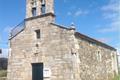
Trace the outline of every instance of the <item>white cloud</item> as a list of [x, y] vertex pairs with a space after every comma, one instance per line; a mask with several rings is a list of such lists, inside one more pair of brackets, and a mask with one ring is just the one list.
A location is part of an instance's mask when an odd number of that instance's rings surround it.
[[[105, 28], [100, 29], [97, 31], [101, 33], [105, 33], [118, 32], [119, 33], [120, 31], [120, 24], [117, 20], [117, 22], [113, 22], [109, 25], [108, 26], [107, 28], [105, 25]], [[118, 37], [120, 37], [120, 33], [119, 35], [118, 33]]]
[[118, 52], [118, 55], [120, 55], [120, 44], [117, 44], [116, 48]]
[[2, 42], [2, 37], [0, 33], [0, 42]]
[[104, 19], [105, 19], [111, 23], [104, 25], [106, 26], [98, 31], [100, 32], [105, 32], [103, 33], [108, 32], [119, 32], [120, 30], [120, 8], [119, 1], [117, 0], [110, 0], [110, 2], [106, 5], [105, 5], [101, 8]]
[[75, 17], [88, 14], [88, 12], [89, 11], [85, 10], [78, 9], [75, 13], [74, 15]]
[[75, 11], [76, 12], [70, 11], [66, 14], [69, 16], [71, 16], [76, 17], [86, 15], [90, 12], [87, 10], [81, 10], [80, 8]]
[[70, 16], [72, 15], [72, 12], [68, 12], [67, 15]]
[[12, 32], [10, 31], [15, 27], [6, 26], [8, 27], [5, 27], [3, 31], [8, 33]]
[[[119, 16], [120, 12], [120, 8], [119, 1], [117, 0], [113, 0], [115, 1], [111, 0], [108, 4], [103, 6], [101, 9], [103, 13], [103, 15], [106, 19], [107, 16], [108, 18], [113, 20], [118, 19], [118, 18], [120, 15]], [[112, 17], [111, 18], [111, 16], [112, 16]]]
[[112, 13], [117, 12], [118, 13], [120, 9], [119, 5], [119, 1], [117, 0], [113, 1], [115, 2], [108, 2], [110, 3], [106, 5], [101, 8], [101, 10], [103, 10], [105, 12], [111, 12]]
[[117, 35], [114, 35], [118, 38], [116, 39], [113, 38], [114, 36], [111, 36], [111, 40], [112, 38], [114, 39], [110, 41], [112, 42], [113, 40], [113, 42], [116, 41], [117, 41], [117, 43], [112, 45], [119, 51], [120, 54], [120, 9], [119, 0], [110, 0], [108, 4], [103, 6], [101, 9], [102, 13], [104, 19], [110, 23], [106, 23], [103, 28], [100, 28], [100, 26], [98, 32], [103, 33], [117, 33]]
[[75, 12], [75, 16], [79, 16], [83, 14], [84, 13], [80, 10], [79, 10]]
[[112, 3], [108, 3], [110, 4], [104, 6], [101, 8], [103, 11], [110, 12], [118, 12], [118, 10], [120, 10], [118, 6], [120, 5], [116, 2]]
[[103, 42], [107, 43], [108, 42], [112, 40], [109, 38], [99, 38], [96, 40]]
[[106, 12], [106, 14], [104, 11], [103, 15], [104, 19], [109, 19], [113, 20], [118, 18], [119, 14], [115, 12], [114, 13], [110, 13]]
[[117, 22], [113, 22], [109, 25], [107, 25], [109, 26], [98, 30], [98, 32], [102, 33], [115, 32], [119, 32], [120, 30], [120, 25], [119, 27], [120, 23], [116, 21]]
[[2, 50], [2, 54], [0, 54], [1, 57], [8, 57], [8, 51], [10, 51], [6, 48], [3, 48]]
[[83, 14], [84, 12], [80, 10], [79, 10], [75, 12], [75, 16], [79, 16]]
[[119, 47], [115, 49], [119, 50], [118, 51], [120, 54], [120, 47]]

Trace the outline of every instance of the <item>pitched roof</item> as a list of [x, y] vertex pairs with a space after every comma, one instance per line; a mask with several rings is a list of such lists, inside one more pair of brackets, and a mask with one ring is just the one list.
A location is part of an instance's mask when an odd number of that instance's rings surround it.
[[107, 44], [97, 40], [93, 38], [87, 36], [78, 32], [75, 32], [75, 35], [79, 37], [88, 41], [89, 41], [94, 44], [94, 43], [98, 45], [102, 46], [109, 49], [116, 51], [116, 49], [112, 47]]
[[[110, 46], [107, 44], [102, 42], [90, 37], [79, 32], [75, 32], [75, 36], [77, 36], [92, 43], [99, 45], [112, 50], [116, 51], [116, 49], [115, 48]], [[71, 29], [75, 30], [75, 28], [68, 28], [62, 25], [61, 25], [54, 23], [50, 23], [61, 28], [69, 30], [73, 30]]]

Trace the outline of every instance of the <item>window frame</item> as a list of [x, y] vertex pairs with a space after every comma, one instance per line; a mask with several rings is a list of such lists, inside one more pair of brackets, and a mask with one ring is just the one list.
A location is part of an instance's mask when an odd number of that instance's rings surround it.
[[38, 30], [35, 30], [36, 35], [36, 39], [40, 39], [41, 37], [41, 33], [40, 29], [36, 29]]
[[34, 18], [37, 14], [37, 9], [38, 8], [34, 7], [32, 9], [32, 15]]
[[97, 52], [96, 50], [97, 60], [101, 62], [102, 60], [102, 55], [100, 50], [97, 50]]
[[41, 13], [44, 14], [46, 13], [46, 7], [47, 6], [43, 5], [41, 7]]
[[41, 13], [44, 14], [46, 13], [46, 5], [45, 0], [41, 0]]

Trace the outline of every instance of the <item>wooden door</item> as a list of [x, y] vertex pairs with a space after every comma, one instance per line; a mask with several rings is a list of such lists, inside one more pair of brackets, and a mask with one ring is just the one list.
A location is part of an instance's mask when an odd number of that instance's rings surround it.
[[32, 66], [32, 80], [43, 80], [43, 63], [33, 63]]

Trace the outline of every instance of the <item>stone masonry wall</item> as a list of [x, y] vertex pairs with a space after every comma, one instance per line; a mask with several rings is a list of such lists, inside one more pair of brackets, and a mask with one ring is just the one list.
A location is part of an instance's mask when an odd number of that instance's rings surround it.
[[[10, 53], [9, 58], [8, 75], [7, 80], [32, 80], [32, 68], [31, 63], [39, 63], [43, 62], [44, 64], [44, 68], [48, 68], [50, 69], [52, 74], [51, 75], [49, 78], [44, 78], [44, 80], [74, 80], [72, 79], [73, 71], [73, 66], [70, 64], [72, 63], [71, 56], [71, 49], [73, 48], [74, 44], [73, 39], [74, 41], [74, 30], [69, 30], [61, 28], [51, 24], [49, 23], [52, 21], [51, 16], [47, 16], [49, 17], [40, 18], [31, 20], [26, 22], [26, 26], [25, 30], [12, 39], [11, 40], [11, 55]], [[36, 39], [35, 30], [36, 30], [39, 29], [41, 30], [41, 37], [40, 39]], [[39, 46], [37, 47], [36, 48], [36, 43]]]
[[[115, 51], [106, 48], [92, 43], [81, 38], [77, 36], [75, 36], [75, 30], [71, 29], [63, 28], [56, 25], [50, 23], [54, 21], [54, 18], [50, 16], [43, 16], [45, 17], [28, 20], [26, 22], [26, 28], [20, 33], [16, 36], [10, 40], [11, 49], [11, 53], [9, 54], [8, 73], [7, 80], [32, 80], [32, 63], [42, 63], [44, 64], [44, 68], [48, 68], [51, 72], [51, 76], [49, 77], [44, 77], [44, 80], [112, 80], [110, 79], [114, 77], [114, 70], [115, 72], [114, 65], [116, 63], [113, 63]], [[40, 29], [41, 34], [41, 38], [40, 39], [36, 39], [36, 35], [35, 30], [38, 30], [36, 29]]]
[[[39, 16], [37, 15], [42, 15], [41, 8], [42, 7], [41, 4], [42, 6], [41, 0], [36, 0], [36, 6], [33, 6], [32, 2], [34, 1], [32, 0], [26, 0], [26, 18], [33, 17], [32, 14], [32, 8], [35, 7], [36, 7], [36, 15]], [[45, 0], [45, 5], [46, 3], [45, 8], [45, 12], [48, 13], [53, 13], [54, 15], [54, 0]]]
[[106, 48], [102, 46], [98, 45], [94, 43], [92, 43], [77, 36], [76, 38], [77, 38], [79, 46], [79, 50], [78, 48], [80, 62], [79, 67], [80, 72], [80, 76], [81, 80], [111, 80], [113, 79], [116, 68], [115, 69], [116, 65], [116, 62], [114, 62], [116, 58], [115, 59], [116, 53], [116, 51], [109, 49]]

